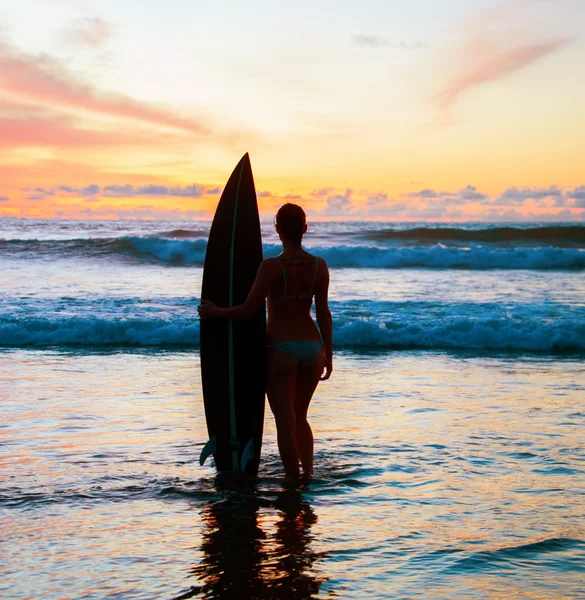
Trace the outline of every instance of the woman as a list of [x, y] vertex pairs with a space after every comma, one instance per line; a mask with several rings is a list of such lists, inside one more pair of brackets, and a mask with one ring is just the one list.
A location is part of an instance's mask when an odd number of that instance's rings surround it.
[[[306, 476], [313, 474], [313, 435], [307, 419], [307, 413], [312, 396], [319, 381], [328, 379], [332, 371], [332, 319], [328, 304], [329, 271], [325, 261], [305, 251], [301, 245], [302, 237], [307, 230], [306, 217], [302, 207], [292, 204], [285, 204], [278, 210], [275, 221], [276, 228], [283, 245], [283, 252], [276, 258], [265, 259], [260, 266], [254, 283], [244, 304], [228, 308], [220, 308], [210, 301], [203, 299], [198, 311], [202, 318], [219, 317], [231, 319], [250, 318], [268, 297], [267, 339], [268, 343], [268, 368], [267, 395], [276, 422], [279, 451], [287, 476], [299, 476], [299, 460]], [[313, 295], [315, 299], [318, 329], [310, 314]]]

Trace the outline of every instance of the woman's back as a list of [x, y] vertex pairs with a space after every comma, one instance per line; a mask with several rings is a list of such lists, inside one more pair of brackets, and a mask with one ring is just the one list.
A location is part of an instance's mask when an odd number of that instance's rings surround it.
[[319, 332], [310, 314], [313, 297], [319, 288], [319, 284], [323, 276], [319, 267], [325, 265], [319, 258], [302, 250], [292, 255], [284, 254], [273, 260], [278, 263], [278, 269], [280, 273], [272, 285], [268, 297], [268, 334], [276, 340], [294, 339], [320, 340]]

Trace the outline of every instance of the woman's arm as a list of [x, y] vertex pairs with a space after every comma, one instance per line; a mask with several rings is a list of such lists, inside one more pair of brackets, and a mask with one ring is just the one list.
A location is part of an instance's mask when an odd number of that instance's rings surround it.
[[253, 285], [244, 304], [231, 307], [219, 307], [209, 300], [202, 299], [201, 304], [198, 308], [198, 313], [201, 318], [208, 318], [217, 317], [231, 319], [243, 319], [250, 318], [262, 305], [268, 295], [274, 272], [269, 260], [265, 260], [261, 264], [259, 268]]
[[315, 301], [317, 322], [322, 335], [325, 347], [325, 372], [320, 379], [325, 380], [329, 378], [333, 369], [332, 364], [332, 318], [328, 303], [328, 291], [330, 278], [327, 263], [321, 259], [319, 263], [320, 270], [324, 271], [318, 280], [315, 290]]

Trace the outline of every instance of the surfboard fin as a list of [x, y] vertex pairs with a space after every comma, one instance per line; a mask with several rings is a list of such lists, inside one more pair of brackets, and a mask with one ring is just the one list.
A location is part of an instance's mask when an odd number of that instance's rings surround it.
[[211, 455], [216, 453], [216, 435], [214, 434], [208, 441], [203, 448], [200, 455], [199, 460], [200, 466], [203, 466], [207, 458]]
[[253, 459], [255, 455], [254, 448], [253, 440], [251, 437], [245, 447], [241, 457], [240, 466], [242, 472], [245, 472], [248, 462]]

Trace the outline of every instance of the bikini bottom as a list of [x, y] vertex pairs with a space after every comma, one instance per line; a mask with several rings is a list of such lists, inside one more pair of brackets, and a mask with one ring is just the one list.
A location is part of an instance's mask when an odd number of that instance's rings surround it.
[[267, 347], [273, 348], [287, 355], [299, 365], [306, 365], [311, 363], [319, 357], [324, 345], [322, 341], [298, 341], [292, 340], [290, 341], [285, 341], [270, 345]]

